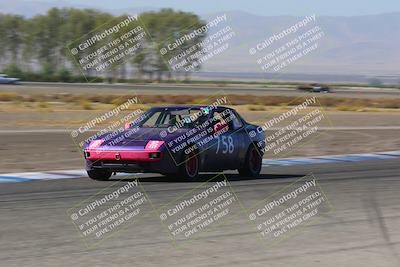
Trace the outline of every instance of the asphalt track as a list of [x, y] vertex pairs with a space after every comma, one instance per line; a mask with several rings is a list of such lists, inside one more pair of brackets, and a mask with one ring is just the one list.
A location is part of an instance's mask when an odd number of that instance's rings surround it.
[[[257, 179], [241, 179], [235, 173], [225, 175], [244, 207], [251, 207], [257, 202], [278, 191], [306, 174], [313, 173], [334, 209], [330, 213], [320, 215], [287, 239], [273, 246], [269, 246], [257, 237], [255, 228], [250, 226], [247, 216], [239, 216], [235, 219], [222, 223], [197, 239], [173, 243], [163, 227], [157, 214], [150, 212], [145, 217], [120, 231], [94, 248], [86, 247], [67, 214], [67, 210], [109, 186], [117, 188], [127, 183], [127, 181], [98, 182], [85, 178], [1, 184], [0, 189], [0, 266], [200, 266], [400, 266], [400, 211], [399, 207], [400, 199], [398, 192], [400, 188], [400, 158], [388, 159], [341, 162], [322, 164], [301, 164], [286, 166], [267, 166], [263, 168], [261, 177]], [[139, 180], [156, 209], [173, 199], [186, 193], [202, 183], [183, 183], [176, 180], [154, 175], [145, 175]], [[206, 180], [214, 175], [205, 175]]]
[[[227, 94], [237, 94], [241, 95], [245, 94], [260, 95], [280, 95], [293, 96], [304, 95], [305, 92], [294, 89], [296, 88], [274, 87], [267, 88], [254, 85], [207, 85], [195, 84], [191, 85], [183, 84], [116, 84], [82, 83], [53, 83], [31, 82], [22, 82], [21, 85], [4, 85], [0, 86], [0, 91], [25, 92], [55, 92], [62, 93], [85, 92], [90, 92], [97, 93], [102, 92], [107, 93], [122, 94], [134, 91], [138, 94], [170, 94], [174, 95], [185, 94], [214, 94], [220, 90]], [[325, 95], [332, 97], [380, 98], [391, 97], [400, 97], [400, 92], [398, 89], [358, 88], [338, 89], [333, 88], [334, 93]]]

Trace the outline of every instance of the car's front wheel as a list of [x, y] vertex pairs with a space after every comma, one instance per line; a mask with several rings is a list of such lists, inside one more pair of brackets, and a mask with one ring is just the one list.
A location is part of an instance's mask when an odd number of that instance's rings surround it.
[[87, 173], [90, 178], [94, 180], [104, 181], [109, 179], [111, 177], [112, 173], [111, 171], [107, 170], [88, 170]]
[[242, 167], [238, 169], [240, 176], [247, 177], [255, 177], [259, 176], [261, 170], [262, 164], [262, 156], [256, 148], [255, 145], [251, 145], [248, 149], [246, 155], [245, 160]]
[[197, 181], [199, 175], [199, 171], [200, 163], [198, 155], [195, 152], [184, 156], [184, 163], [181, 164], [179, 172], [179, 176], [186, 181]]

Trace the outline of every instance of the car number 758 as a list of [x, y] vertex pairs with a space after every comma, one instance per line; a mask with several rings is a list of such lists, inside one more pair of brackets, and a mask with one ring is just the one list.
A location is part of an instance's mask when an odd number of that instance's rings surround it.
[[223, 136], [223, 135], [218, 137], [218, 141], [217, 145], [216, 154], [217, 154], [221, 151], [222, 154], [228, 154], [226, 153], [232, 154], [234, 151], [234, 145], [233, 138], [230, 136]]

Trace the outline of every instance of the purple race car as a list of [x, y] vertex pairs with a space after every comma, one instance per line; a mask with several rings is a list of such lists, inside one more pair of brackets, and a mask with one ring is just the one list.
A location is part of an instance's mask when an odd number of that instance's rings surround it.
[[112, 134], [105, 134], [85, 144], [84, 149], [84, 154], [86, 161], [86, 169], [89, 177], [96, 180], [108, 180], [112, 174], [117, 172], [134, 173], [158, 173], [169, 176], [174, 175], [187, 181], [195, 181], [198, 177], [199, 172], [217, 172], [225, 170], [238, 170], [240, 175], [254, 177], [259, 175], [261, 169], [265, 139], [265, 134], [258, 126], [247, 123], [236, 111], [230, 108], [219, 106], [175, 106], [171, 107], [154, 107], [142, 114], [140, 118], [128, 124], [124, 131]]

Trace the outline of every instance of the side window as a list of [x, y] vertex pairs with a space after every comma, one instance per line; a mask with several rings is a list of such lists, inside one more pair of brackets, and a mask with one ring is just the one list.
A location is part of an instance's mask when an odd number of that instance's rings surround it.
[[238, 115], [236, 112], [232, 112], [232, 113], [234, 116], [234, 118], [232, 120], [234, 130], [241, 128], [243, 125], [243, 124]]
[[144, 127], [155, 127], [158, 119], [159, 119], [161, 112], [158, 111], [154, 113], [149, 117], [142, 122], [141, 126]]
[[215, 123], [222, 123], [226, 124], [226, 123], [221, 113], [222, 112], [216, 111], [214, 111], [212, 115]]

